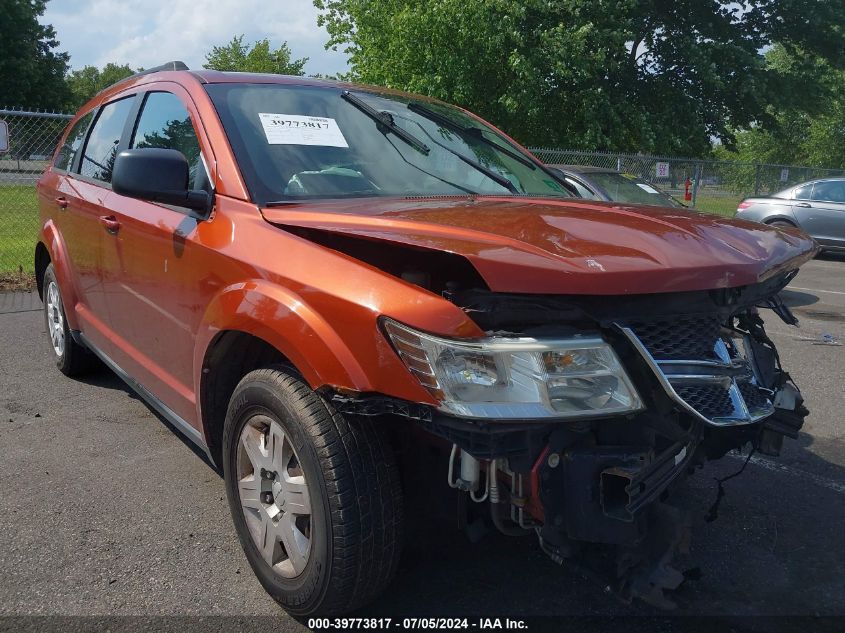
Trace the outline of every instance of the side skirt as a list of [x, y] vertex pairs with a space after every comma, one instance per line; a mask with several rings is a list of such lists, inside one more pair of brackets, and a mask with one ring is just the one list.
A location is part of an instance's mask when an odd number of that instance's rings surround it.
[[184, 436], [199, 448], [207, 457], [211, 464], [216, 465], [201, 433], [186, 421], [179, 416], [141, 384], [131, 377], [110, 358], [100, 350], [81, 332], [73, 331], [72, 335], [74, 339], [82, 344], [91, 351], [110, 369], [146, 402], [150, 406], [170, 423]]

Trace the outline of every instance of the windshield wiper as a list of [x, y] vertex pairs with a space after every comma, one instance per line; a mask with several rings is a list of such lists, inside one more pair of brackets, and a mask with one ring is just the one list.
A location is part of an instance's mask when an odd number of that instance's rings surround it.
[[491, 147], [503, 154], [508, 156], [535, 171], [537, 166], [527, 158], [511, 150], [500, 145], [484, 136], [481, 129], [462, 125], [437, 112], [436, 112], [421, 104], [412, 102], [406, 106], [409, 110], [442, 126]]
[[486, 167], [480, 163], [463, 155], [447, 146], [435, 141], [436, 144], [445, 149], [465, 163], [483, 174], [512, 193], [517, 195], [520, 193], [514, 184], [506, 177]]
[[409, 161], [390, 139], [386, 139], [389, 144], [394, 148], [399, 156], [405, 163], [427, 175], [458, 189], [459, 189], [472, 196], [480, 195], [478, 193], [468, 188], [453, 182], [424, 169], [420, 166]]
[[519, 195], [520, 193], [514, 184], [506, 177], [486, 167], [480, 163], [472, 159], [465, 156], [459, 152], [438, 141], [426, 132], [429, 137], [434, 143], [484, 175], [509, 191], [514, 194]]
[[346, 90], [341, 93], [341, 98], [349, 103], [376, 122], [380, 131], [386, 135], [387, 131], [392, 133], [406, 143], [424, 155], [430, 154], [430, 148], [416, 137], [401, 128], [395, 123], [391, 114], [387, 112], [380, 112], [355, 95]]
[[[415, 136], [398, 126], [389, 112], [380, 112], [346, 89], [342, 92], [341, 97], [376, 122], [380, 130], [384, 134], [389, 131], [406, 143], [427, 156], [431, 151], [429, 147]], [[436, 144], [511, 192], [516, 194], [520, 193], [510, 180], [475, 161], [455, 151], [432, 138]]]

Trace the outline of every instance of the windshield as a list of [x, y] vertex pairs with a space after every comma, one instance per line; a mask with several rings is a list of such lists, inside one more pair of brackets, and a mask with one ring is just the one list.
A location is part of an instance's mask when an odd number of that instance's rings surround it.
[[216, 107], [253, 198], [260, 204], [318, 198], [381, 196], [481, 195], [571, 197], [560, 181], [492, 129], [458, 109], [438, 103], [335, 87], [310, 87], [269, 84], [214, 84], [205, 86]]
[[682, 206], [670, 196], [660, 191], [646, 181], [632, 177], [630, 178], [615, 172], [592, 172], [584, 176], [605, 191], [610, 200], [618, 202], [678, 207]]

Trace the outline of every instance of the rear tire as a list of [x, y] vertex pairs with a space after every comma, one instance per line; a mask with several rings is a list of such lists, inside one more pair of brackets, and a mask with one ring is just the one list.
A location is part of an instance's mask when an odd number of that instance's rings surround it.
[[74, 339], [69, 328], [59, 286], [57, 280], [52, 262], [46, 268], [43, 280], [43, 297], [45, 324], [57, 367], [64, 374], [70, 377], [82, 375], [99, 366], [99, 360], [86, 348]]
[[285, 609], [296, 616], [342, 614], [360, 607], [380, 594], [395, 574], [401, 548], [403, 502], [394, 455], [383, 432], [371, 420], [345, 419], [287, 368], [271, 368], [252, 371], [240, 381], [231, 398], [224, 427], [223, 464], [228, 499], [237, 534], [249, 562], [262, 586]]

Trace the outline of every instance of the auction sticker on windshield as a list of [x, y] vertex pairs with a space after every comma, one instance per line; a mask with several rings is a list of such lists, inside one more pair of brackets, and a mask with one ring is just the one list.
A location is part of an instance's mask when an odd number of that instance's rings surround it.
[[335, 119], [309, 116], [267, 113], [259, 113], [258, 115], [269, 144], [324, 146], [348, 148], [348, 145]]

